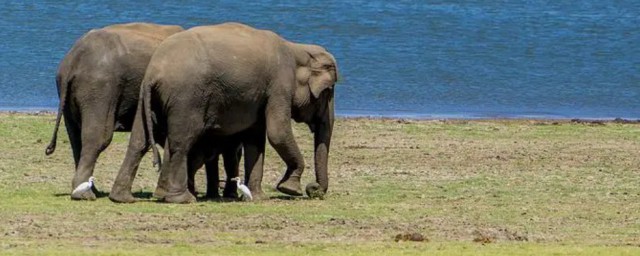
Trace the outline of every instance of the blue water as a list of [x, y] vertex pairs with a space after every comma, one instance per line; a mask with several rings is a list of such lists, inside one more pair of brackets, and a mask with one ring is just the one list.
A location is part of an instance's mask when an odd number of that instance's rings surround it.
[[58, 102], [54, 81], [57, 65], [76, 39], [90, 29], [116, 23], [143, 21], [181, 25], [185, 27], [229, 21], [238, 21], [260, 28], [273, 30], [291, 41], [320, 44], [329, 49], [337, 58], [342, 79], [337, 88], [337, 110], [340, 115], [477, 118], [483, 117], [592, 118], [640, 118], [640, 0], [612, 1], [500, 1], [492, 0], [460, 1], [384, 1], [380, 0], [352, 1], [263, 1], [252, 3], [241, 1], [157, 1], [3, 1], [0, 14], [0, 110], [55, 110]]

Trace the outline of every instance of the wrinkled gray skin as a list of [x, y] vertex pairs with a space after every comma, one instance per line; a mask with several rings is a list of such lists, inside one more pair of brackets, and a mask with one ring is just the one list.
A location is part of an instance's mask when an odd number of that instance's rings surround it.
[[[98, 29], [91, 30], [78, 40], [64, 58], [59, 67], [56, 80], [60, 103], [55, 127], [51, 142], [45, 152], [48, 156], [55, 151], [57, 135], [61, 117], [63, 114], [74, 158], [76, 170], [71, 186], [72, 190], [93, 175], [95, 164], [100, 153], [110, 144], [114, 131], [131, 131], [139, 95], [140, 84], [152, 54], [164, 39], [178, 32], [183, 31], [182, 27], [141, 23], [130, 23], [113, 25]], [[73, 199], [95, 199], [95, 194], [91, 192], [77, 197], [72, 196]]]
[[[265, 198], [261, 185], [265, 144], [265, 132], [270, 143], [287, 165], [286, 173], [277, 186], [279, 191], [292, 195], [302, 195], [300, 180], [305, 163], [292, 132], [291, 119], [308, 124], [314, 134], [315, 154], [316, 187], [323, 195], [328, 188], [327, 161], [334, 120], [333, 88], [337, 78], [337, 70], [335, 58], [321, 46], [292, 43], [269, 31], [259, 30], [237, 23], [226, 23], [220, 25], [196, 27], [177, 34], [164, 41], [154, 54], [147, 70], [142, 85], [140, 104], [144, 111], [138, 110], [126, 156], [110, 195], [113, 201], [127, 201], [132, 198], [130, 189], [142, 152], [148, 148], [147, 136], [153, 146], [158, 138], [154, 133], [166, 133], [165, 154], [155, 196], [173, 203], [187, 203], [196, 200], [188, 190], [188, 172], [193, 153], [203, 150], [194, 150], [203, 136], [228, 136], [243, 132], [242, 139], [245, 158], [245, 177], [255, 199]], [[154, 157], [159, 163], [159, 155], [154, 145]]]

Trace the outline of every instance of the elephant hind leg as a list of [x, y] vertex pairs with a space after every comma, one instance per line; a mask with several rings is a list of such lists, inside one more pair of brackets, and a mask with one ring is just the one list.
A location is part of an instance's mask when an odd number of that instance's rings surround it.
[[186, 110], [183, 112], [178, 111], [180, 114], [168, 115], [167, 126], [167, 141], [165, 144], [165, 157], [164, 162], [161, 166], [160, 175], [154, 196], [169, 203], [188, 203], [195, 202], [196, 198], [188, 191], [189, 167], [189, 154], [197, 141], [201, 138], [204, 130], [204, 124], [196, 118], [182, 114], [189, 112]]
[[[96, 111], [86, 110], [82, 112], [84, 117], [80, 131], [81, 137], [81, 147], [79, 159], [76, 171], [72, 183], [72, 189], [76, 187], [80, 184], [87, 181], [93, 174], [96, 162], [99, 155], [111, 142], [114, 130], [115, 108], [102, 111]], [[86, 193], [83, 195], [72, 195], [72, 199], [95, 199], [95, 193]], [[94, 184], [93, 192], [97, 192]], [[105, 107], [103, 106], [95, 106], [98, 107]]]
[[66, 110], [64, 115], [65, 125], [69, 139], [69, 141], [71, 146], [74, 159], [74, 167], [77, 169], [80, 158], [81, 149], [82, 149], [80, 126], [73, 120]]
[[265, 129], [264, 122], [260, 121], [254, 126], [248, 130], [243, 135], [243, 143], [244, 159], [245, 181], [252, 194], [253, 200], [261, 200], [268, 199], [261, 186], [263, 175], [263, 171], [265, 147]]
[[[157, 187], [154, 195], [168, 203], [189, 203], [197, 201], [195, 197], [188, 189], [188, 154], [182, 150], [179, 151], [171, 152], [169, 159], [165, 159], [166, 163], [161, 166], [161, 169]], [[169, 145], [176, 145], [170, 142]]]
[[[136, 112], [129, 142], [125, 156], [111, 190], [109, 194], [109, 199], [114, 202], [123, 203], [132, 203], [136, 201], [131, 192], [132, 184], [136, 175], [139, 165], [143, 157], [148, 150], [150, 146], [144, 131], [144, 125], [140, 113], [140, 106], [138, 106], [138, 111]], [[164, 154], [168, 154], [167, 150]], [[163, 141], [163, 139], [158, 141]]]

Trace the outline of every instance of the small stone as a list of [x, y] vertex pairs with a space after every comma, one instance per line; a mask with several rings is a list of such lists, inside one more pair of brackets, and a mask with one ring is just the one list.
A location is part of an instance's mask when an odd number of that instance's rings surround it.
[[411, 241], [415, 241], [420, 242], [425, 241], [425, 239], [423, 235], [419, 233], [412, 233], [409, 240]]
[[422, 234], [415, 232], [413, 233], [408, 233], [398, 234], [394, 237], [394, 241], [398, 242], [401, 241], [405, 241], [424, 242], [428, 242], [428, 238], [427, 240]]

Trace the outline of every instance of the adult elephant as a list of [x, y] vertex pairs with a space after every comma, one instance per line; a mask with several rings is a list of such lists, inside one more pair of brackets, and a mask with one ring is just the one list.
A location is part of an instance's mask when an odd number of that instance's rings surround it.
[[[57, 134], [61, 119], [63, 115], [73, 153], [76, 170], [71, 184], [73, 189], [93, 175], [95, 164], [100, 153], [110, 144], [114, 131], [130, 131], [136, 111], [141, 82], [152, 54], [164, 39], [184, 29], [179, 26], [150, 24], [146, 23], [114, 24], [100, 29], [91, 30], [78, 40], [64, 58], [59, 66], [56, 78], [57, 89], [60, 101], [57, 117], [52, 139], [45, 152], [48, 156], [55, 151]], [[83, 195], [70, 195], [74, 199], [95, 199], [95, 194], [90, 192]]]
[[196, 27], [174, 35], [163, 42], [154, 54], [145, 75], [140, 101], [144, 111], [138, 111], [127, 153], [109, 197], [116, 201], [127, 201], [131, 199], [131, 184], [141, 156], [151, 142], [156, 163], [160, 157], [155, 147], [154, 127], [164, 127], [166, 132], [165, 155], [155, 196], [169, 202], [180, 203], [191, 202], [195, 199], [187, 189], [190, 154], [203, 136], [228, 136], [242, 132], [245, 161], [245, 175], [254, 198], [264, 198], [261, 184], [265, 142], [265, 131], [270, 143], [287, 165], [286, 173], [277, 186], [279, 191], [292, 195], [302, 195], [300, 180], [304, 166], [304, 160], [292, 133], [291, 120], [307, 123], [314, 134], [316, 179], [319, 192], [324, 193], [328, 190], [327, 161], [334, 120], [334, 85], [337, 79], [336, 61], [332, 55], [320, 46], [289, 42], [272, 32], [253, 28], [239, 23], [227, 23], [219, 25]]

